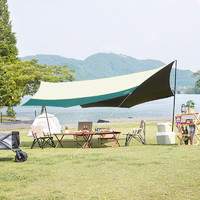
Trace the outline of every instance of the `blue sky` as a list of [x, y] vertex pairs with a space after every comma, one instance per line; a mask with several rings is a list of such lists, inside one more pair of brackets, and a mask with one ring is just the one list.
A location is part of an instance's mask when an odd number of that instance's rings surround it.
[[19, 50], [19, 56], [23, 56], [39, 54], [50, 54], [63, 56], [69, 58], [84, 59], [93, 54], [100, 52], [122, 54], [134, 57], [138, 59], [156, 59], [168, 63], [174, 60], [178, 59], [178, 67], [182, 69], [189, 69], [193, 71], [200, 70], [200, 0], [8, 0], [9, 9], [13, 27], [13, 31], [16, 32], [17, 42], [17, 46]]

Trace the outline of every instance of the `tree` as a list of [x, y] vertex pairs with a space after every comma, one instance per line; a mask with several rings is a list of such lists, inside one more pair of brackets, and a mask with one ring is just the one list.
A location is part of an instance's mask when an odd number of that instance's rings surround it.
[[198, 72], [193, 73], [193, 76], [198, 78], [195, 84], [196, 87], [199, 88], [200, 88], [200, 70], [196, 71]]
[[75, 80], [71, 74], [75, 70], [68, 70], [66, 65], [64, 66], [52, 66], [42, 65], [38, 64], [36, 59], [28, 61], [22, 61], [17, 57], [18, 51], [16, 46], [16, 42], [15, 33], [12, 32], [12, 26], [9, 20], [9, 14], [8, 9], [7, 0], [0, 0], [0, 106], [8, 106], [7, 114], [11, 114], [11, 107], [20, 104], [22, 98], [26, 95], [33, 95], [37, 90], [41, 81], [57, 82], [60, 81], [70, 81]]
[[5, 71], [1, 68], [5, 65], [3, 64], [8, 64], [14, 62], [18, 60], [17, 55], [18, 55], [18, 51], [16, 46], [16, 42], [15, 33], [12, 32], [12, 28], [11, 23], [9, 20], [9, 14], [8, 9], [7, 0], [0, 0], [0, 106], [3, 105], [4, 105], [4, 99], [7, 95], [7, 89], [6, 87], [8, 83], [8, 79], [7, 81], [5, 75], [4, 77]]
[[11, 23], [9, 19], [9, 14], [8, 9], [7, 0], [0, 0], [0, 63], [12, 63], [18, 60], [17, 55], [18, 55], [18, 51], [16, 45], [16, 40], [15, 33], [12, 32], [12, 27]]
[[37, 91], [41, 81], [56, 82], [71, 81], [75, 79], [70, 73], [74, 72], [74, 70], [68, 70], [66, 65], [64, 66], [50, 66], [38, 64], [36, 59], [28, 61], [18, 61], [13, 64], [5, 65], [1, 66], [0, 85], [0, 100], [1, 98], [0, 104], [9, 107], [18, 105], [21, 101], [22, 97], [26, 95], [33, 95]]

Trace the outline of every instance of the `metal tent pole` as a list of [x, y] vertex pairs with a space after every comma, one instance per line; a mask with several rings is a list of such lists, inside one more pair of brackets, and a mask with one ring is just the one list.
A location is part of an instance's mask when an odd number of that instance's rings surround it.
[[175, 108], [175, 103], [176, 97], [175, 99], [176, 95], [176, 83], [177, 69], [177, 60], [175, 60], [175, 75], [174, 88], [174, 94], [173, 107], [173, 112], [172, 125], [172, 133], [174, 129], [174, 122]]
[[46, 106], [45, 105], [45, 110], [47, 121], [48, 126], [50, 134], [51, 136], [51, 133], [49, 121], [48, 119]]

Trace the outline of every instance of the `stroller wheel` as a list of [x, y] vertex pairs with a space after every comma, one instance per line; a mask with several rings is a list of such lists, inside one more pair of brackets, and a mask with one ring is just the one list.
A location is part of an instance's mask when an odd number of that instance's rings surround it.
[[15, 160], [17, 162], [23, 162], [27, 160], [28, 156], [26, 152], [20, 151], [16, 153]]

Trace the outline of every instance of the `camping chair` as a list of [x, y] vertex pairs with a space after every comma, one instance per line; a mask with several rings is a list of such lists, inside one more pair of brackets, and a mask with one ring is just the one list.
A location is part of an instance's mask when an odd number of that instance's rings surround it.
[[[128, 146], [132, 138], [133, 138], [142, 143], [142, 144], [146, 144], [145, 133], [145, 122], [143, 119], [140, 124], [140, 128], [135, 128], [132, 133], [133, 134], [128, 133], [127, 135], [126, 133], [126, 137], [125, 146]], [[143, 137], [142, 135], [143, 132]]]
[[[81, 131], [85, 129], [85, 127], [88, 131], [92, 131], [92, 124], [94, 123], [90, 122], [78, 122], [78, 131]], [[85, 142], [84, 138], [82, 137], [84, 136], [74, 136], [74, 138], [76, 141], [77, 145], [83, 146], [82, 145], [78, 143], [81, 142]]]
[[34, 138], [31, 148], [32, 149], [35, 144], [38, 143], [39, 147], [43, 149], [44, 148], [48, 145], [53, 146], [51, 147], [55, 147], [55, 142], [54, 144], [53, 138], [52, 136], [47, 134], [47, 135], [44, 134], [42, 126], [32, 126], [31, 128], [32, 134]]

